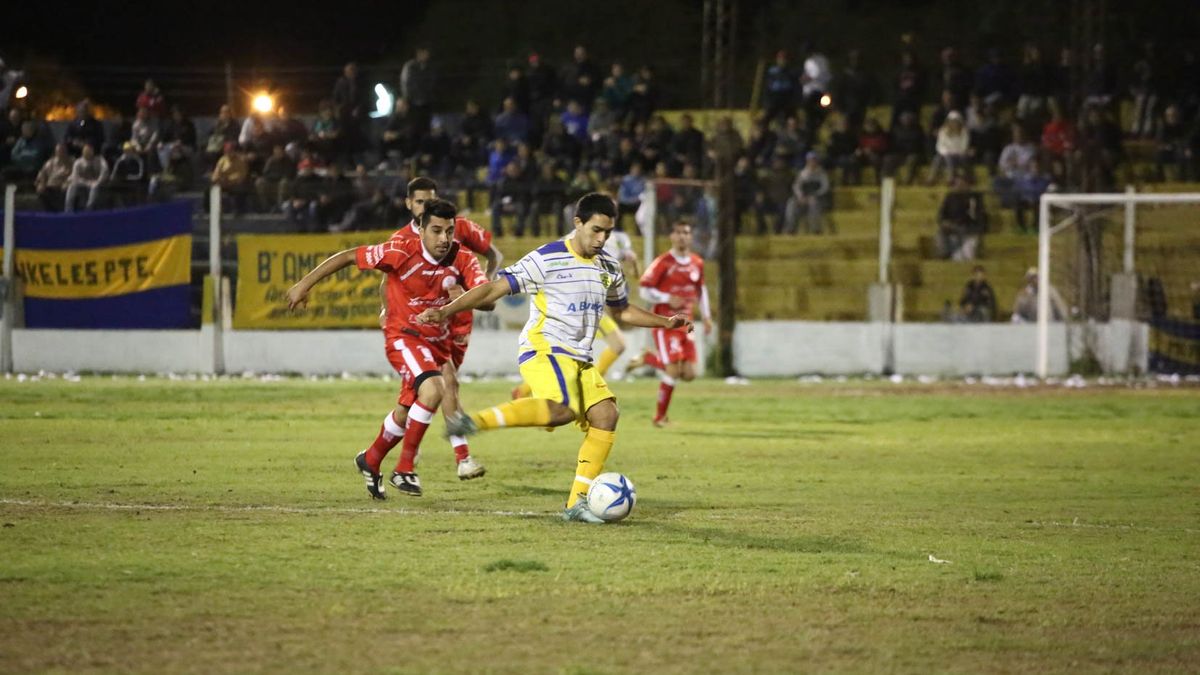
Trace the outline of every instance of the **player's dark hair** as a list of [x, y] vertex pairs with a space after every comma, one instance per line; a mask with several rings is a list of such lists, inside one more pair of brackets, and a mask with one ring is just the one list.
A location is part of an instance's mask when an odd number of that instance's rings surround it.
[[431, 191], [436, 192], [438, 188], [437, 184], [433, 179], [426, 177], [418, 177], [411, 180], [407, 185], [407, 191], [406, 196], [410, 198], [418, 191]]
[[617, 206], [611, 197], [602, 193], [594, 192], [585, 195], [578, 200], [574, 216], [582, 223], [587, 223], [593, 216], [598, 214], [607, 216], [615, 221], [617, 217]]
[[671, 227], [672, 231], [677, 228], [684, 227], [688, 228], [689, 230], [693, 229], [693, 224], [690, 220], [684, 219], [680, 219], [673, 222]]
[[429, 224], [431, 217], [436, 217], [453, 221], [457, 215], [457, 207], [451, 202], [439, 199], [435, 199], [425, 204], [425, 207], [419, 219], [418, 225], [423, 228]]

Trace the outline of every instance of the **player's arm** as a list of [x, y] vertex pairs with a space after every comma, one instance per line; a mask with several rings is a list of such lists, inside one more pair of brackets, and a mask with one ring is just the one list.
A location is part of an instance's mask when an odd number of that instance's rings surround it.
[[487, 279], [494, 280], [504, 258], [503, 254], [492, 244], [484, 253], [487, 262], [485, 272]]
[[711, 310], [707, 288], [701, 280], [700, 287], [699, 309], [706, 336], [711, 334], [713, 325], [711, 318]]
[[439, 308], [433, 308], [427, 309], [417, 316], [416, 320], [422, 323], [438, 324], [444, 321], [449, 317], [460, 312], [471, 310], [487, 305], [494, 305], [496, 301], [509, 294], [511, 289], [507, 279], [501, 278], [473, 288], [446, 305]]
[[288, 290], [286, 294], [289, 310], [306, 307], [308, 299], [308, 293], [314, 285], [323, 279], [356, 262], [356, 249], [347, 249], [329, 257], [308, 273]]
[[647, 328], [675, 329], [686, 326], [689, 332], [693, 329], [693, 323], [683, 314], [679, 314], [669, 317], [660, 316], [635, 305], [629, 304], [620, 307], [610, 307], [613, 316], [620, 321], [629, 325]]

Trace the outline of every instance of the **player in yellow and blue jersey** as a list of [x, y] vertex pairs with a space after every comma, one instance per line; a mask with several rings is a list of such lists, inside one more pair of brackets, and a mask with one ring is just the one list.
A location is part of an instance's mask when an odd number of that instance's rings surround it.
[[603, 249], [614, 228], [618, 208], [609, 196], [594, 192], [579, 199], [573, 221], [575, 228], [571, 237], [541, 246], [501, 272], [496, 280], [472, 289], [444, 307], [427, 309], [417, 319], [437, 324], [453, 314], [492, 303], [509, 294], [526, 293], [531, 296], [530, 317], [521, 333], [518, 362], [522, 377], [530, 387], [532, 395], [471, 414], [447, 419], [447, 432], [459, 436], [504, 427], [553, 427], [575, 422], [587, 433], [578, 454], [575, 478], [568, 496], [563, 519], [590, 522], [602, 522], [587, 510], [585, 497], [592, 480], [600, 473], [613, 445], [619, 413], [615, 398], [593, 363], [592, 348], [605, 308], [626, 324], [649, 328], [692, 328], [691, 320], [680, 314], [669, 317], [655, 315], [628, 302], [628, 290], [620, 263]]

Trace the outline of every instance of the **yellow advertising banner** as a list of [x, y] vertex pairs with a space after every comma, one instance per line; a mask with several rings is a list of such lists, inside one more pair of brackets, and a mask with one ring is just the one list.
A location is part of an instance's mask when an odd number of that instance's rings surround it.
[[16, 276], [23, 280], [25, 298], [50, 299], [81, 299], [110, 297], [189, 283], [192, 242], [190, 234], [139, 243], [99, 248], [89, 248], [72, 250], [19, 248], [15, 254], [14, 269]]
[[375, 271], [358, 269], [352, 265], [317, 284], [309, 294], [308, 309], [292, 313], [287, 309], [286, 290], [328, 257], [342, 250], [386, 241], [393, 232], [389, 230], [338, 234], [271, 235], [238, 235], [238, 272], [233, 327], [239, 329], [368, 328], [377, 328], [381, 302], [379, 290], [383, 275]]

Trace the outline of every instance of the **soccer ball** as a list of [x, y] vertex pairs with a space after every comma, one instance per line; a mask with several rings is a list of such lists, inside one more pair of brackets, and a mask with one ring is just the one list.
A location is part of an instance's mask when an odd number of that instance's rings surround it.
[[596, 477], [593, 481], [587, 495], [587, 504], [588, 510], [598, 517], [608, 522], [615, 522], [627, 517], [632, 510], [636, 502], [636, 492], [633, 485], [626, 476], [615, 472], [606, 472]]

